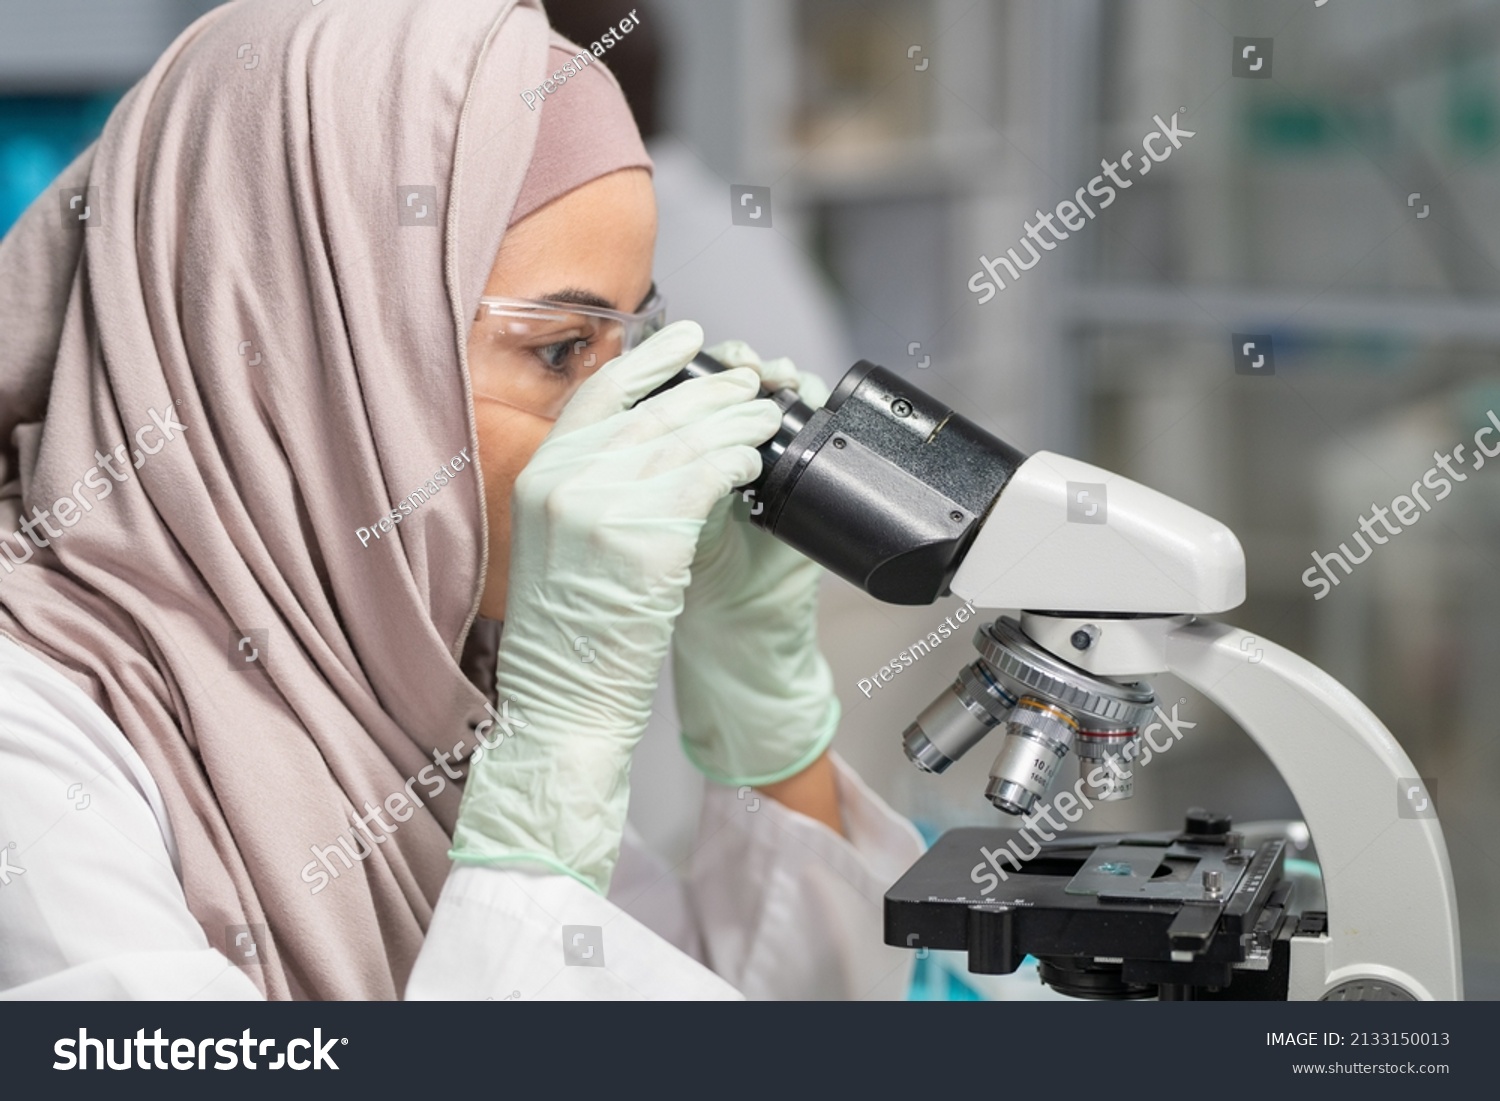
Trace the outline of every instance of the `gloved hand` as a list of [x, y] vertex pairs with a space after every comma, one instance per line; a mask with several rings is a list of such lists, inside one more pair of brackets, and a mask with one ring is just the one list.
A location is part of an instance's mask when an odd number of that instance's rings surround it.
[[[821, 567], [740, 517], [731, 519], [732, 497], [715, 505], [707, 520], [691, 567], [692, 579], [672, 642], [674, 681], [684, 749], [690, 760], [711, 780], [731, 786], [772, 784], [802, 771], [827, 749], [841, 716], [831, 671], [816, 643], [816, 600]], [[764, 362], [742, 342], [728, 342], [708, 351], [728, 367], [754, 369], [769, 390], [792, 388], [814, 409], [825, 402], [830, 392], [816, 376], [800, 374], [786, 358]], [[756, 507], [752, 499], [740, 508]]]
[[569, 875], [604, 893], [618, 855], [627, 806], [629, 760], [645, 725], [704, 519], [732, 487], [758, 477], [762, 462], [755, 448], [776, 432], [781, 412], [770, 400], [754, 400], [760, 378], [744, 368], [686, 382], [631, 408], [634, 403], [680, 370], [700, 349], [703, 331], [690, 321], [671, 325], [582, 384], [514, 485], [511, 560], [505, 622], [497, 663], [498, 695], [509, 710], [511, 735], [472, 764], [450, 855], [461, 863], [537, 862]]

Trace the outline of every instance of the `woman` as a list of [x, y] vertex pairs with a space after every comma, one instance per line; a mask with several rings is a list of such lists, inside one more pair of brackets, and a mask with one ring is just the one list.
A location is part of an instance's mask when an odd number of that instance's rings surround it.
[[[735, 369], [646, 397], [699, 350], [696, 325], [661, 326], [649, 270], [655, 220], [648, 161], [616, 85], [594, 58], [551, 36], [539, 6], [502, 0], [370, 0], [358, 5], [228, 4], [194, 23], [121, 103], [101, 136], [0, 244], [0, 532], [0, 781], [0, 846], [14, 842], [0, 894], [0, 990], [13, 997], [285, 998], [871, 996], [900, 988], [902, 956], [879, 946], [879, 893], [917, 854], [915, 835], [827, 752], [839, 711], [814, 635], [815, 570], [747, 525], [727, 522], [728, 491], [754, 477], [778, 413], [755, 393], [761, 379], [824, 392], [784, 362], [763, 364], [742, 344], [718, 349]], [[710, 779], [702, 842], [683, 882], [623, 844], [630, 758], [668, 652], [674, 660], [685, 751]], [[498, 654], [476, 688], [460, 662], [488, 622], [504, 620]]]

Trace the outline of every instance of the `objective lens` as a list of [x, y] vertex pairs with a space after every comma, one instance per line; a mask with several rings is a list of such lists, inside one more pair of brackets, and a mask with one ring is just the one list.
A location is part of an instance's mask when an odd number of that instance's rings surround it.
[[963, 669], [953, 685], [922, 711], [903, 736], [903, 747], [907, 756], [919, 769], [936, 774], [943, 772], [1007, 717], [1017, 700], [984, 673], [978, 662]]
[[1133, 773], [1125, 751], [1137, 735], [1134, 731], [1108, 732], [1091, 731], [1080, 734], [1074, 745], [1079, 765], [1079, 778], [1087, 784], [1095, 801], [1120, 801], [1133, 797]]
[[1012, 711], [1002, 747], [990, 771], [990, 779], [985, 795], [998, 809], [1011, 814], [1026, 814], [1050, 786], [1059, 764], [1073, 742], [1079, 728], [1076, 720], [1066, 712], [1054, 706], [1029, 697], [1023, 697]]

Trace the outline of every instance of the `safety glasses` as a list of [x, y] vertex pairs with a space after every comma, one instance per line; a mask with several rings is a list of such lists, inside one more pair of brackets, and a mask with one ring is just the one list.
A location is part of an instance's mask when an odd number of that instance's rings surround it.
[[634, 313], [568, 302], [497, 297], [481, 297], [469, 341], [469, 367], [475, 399], [504, 403], [529, 414], [555, 419], [581, 383], [605, 363], [633, 349], [664, 326], [665, 302], [653, 286], [646, 302]]

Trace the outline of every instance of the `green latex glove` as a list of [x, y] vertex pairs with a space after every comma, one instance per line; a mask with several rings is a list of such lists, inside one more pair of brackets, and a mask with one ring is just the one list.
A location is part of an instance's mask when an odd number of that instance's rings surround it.
[[[711, 780], [732, 786], [773, 784], [803, 770], [827, 750], [841, 713], [830, 668], [817, 646], [816, 602], [821, 567], [743, 519], [755, 502], [741, 502], [737, 516], [731, 516], [732, 497], [716, 505], [708, 517], [691, 567], [692, 579], [672, 643], [674, 679], [684, 750], [691, 761]], [[743, 342], [728, 342], [708, 351], [727, 366], [754, 368], [769, 389], [793, 388], [814, 409], [825, 402], [830, 392], [816, 376], [800, 374], [786, 358], [764, 362]]]
[[687, 321], [668, 327], [636, 349], [610, 362], [581, 386], [516, 482], [507, 608], [497, 665], [498, 689], [511, 729], [488, 733], [492, 745], [471, 767], [450, 856], [463, 863], [533, 862], [567, 874], [604, 893], [617, 858], [626, 815], [630, 755], [646, 724], [704, 520], [732, 487], [757, 477], [762, 464], [756, 447], [774, 434], [781, 419], [775, 403], [755, 397], [760, 378], [748, 369], [692, 380], [630, 408], [687, 363], [702, 345], [701, 328]]

